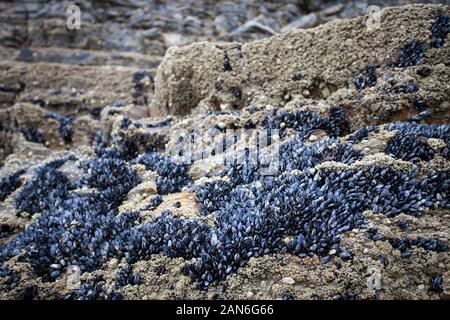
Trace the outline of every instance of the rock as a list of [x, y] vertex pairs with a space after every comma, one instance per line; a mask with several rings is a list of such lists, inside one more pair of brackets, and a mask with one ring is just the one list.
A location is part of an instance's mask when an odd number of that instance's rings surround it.
[[320, 12], [323, 14], [326, 15], [334, 15], [341, 11], [344, 7], [344, 4], [340, 3], [333, 5], [328, 7]]
[[189, 170], [189, 175], [193, 177], [195, 180], [199, 179], [203, 177], [210, 176], [215, 172], [220, 171], [218, 170], [223, 170], [223, 161], [220, 161], [220, 159], [210, 160], [208, 157], [207, 159], [196, 161], [192, 164]]
[[305, 28], [310, 28], [315, 26], [319, 24], [319, 20], [317, 14], [313, 12], [312, 13], [305, 15], [283, 27], [281, 30], [282, 33], [289, 31], [293, 29]]
[[[29, 63], [0, 61], [0, 73], [5, 74], [1, 81], [10, 86], [21, 82], [25, 85], [23, 89], [15, 98], [17, 102], [39, 103], [44, 106], [50, 107], [61, 114], [70, 113], [72, 108], [79, 111], [90, 106], [99, 106], [103, 107], [110, 103], [121, 101], [131, 101], [131, 92], [133, 92], [132, 75], [138, 69], [130, 67], [83, 67], [49, 63]], [[125, 99], [120, 95], [125, 94]]]
[[130, 107], [126, 112], [127, 117], [133, 120], [138, 120], [144, 118], [148, 116], [148, 112], [147, 108], [140, 106], [136, 106], [134, 105]]
[[165, 33], [163, 34], [166, 44], [169, 46], [167, 47], [175, 46], [179, 46], [183, 44], [184, 42], [182, 34], [176, 33]]
[[261, 33], [271, 35], [275, 35], [276, 31], [269, 27], [264, 25], [257, 21], [253, 20], [247, 22], [243, 25], [231, 32], [231, 35], [241, 35], [245, 33]]
[[[430, 5], [419, 6], [392, 7], [383, 9], [382, 14], [384, 18], [376, 37], [369, 35], [370, 31], [360, 27], [365, 21], [364, 17], [339, 21], [314, 29], [299, 29], [267, 39], [243, 44], [211, 43], [201, 42], [177, 48], [170, 48], [157, 71], [157, 80], [152, 108], [155, 113], [183, 115], [198, 107], [202, 110], [217, 110], [222, 105], [228, 105], [235, 109], [239, 109], [245, 106], [265, 104], [278, 105], [284, 103], [287, 89], [291, 96], [297, 97], [301, 94], [308, 98], [318, 100], [326, 98], [330, 105], [342, 105], [355, 115], [353, 121], [359, 125], [366, 120], [354, 110], [366, 109], [370, 121], [385, 121], [395, 113], [407, 116], [410, 105], [402, 95], [393, 95], [389, 106], [385, 104], [381, 105], [373, 96], [367, 95], [362, 99], [357, 98], [355, 91], [347, 89], [348, 82], [353, 80], [367, 65], [383, 59], [390, 59], [386, 52], [397, 52], [400, 44], [407, 43], [412, 38], [425, 42], [429, 40], [428, 33], [429, 23], [443, 7]], [[436, 64], [436, 69], [442, 76], [437, 76], [432, 80], [439, 89], [431, 93], [431, 88], [426, 86], [421, 87], [424, 94], [433, 95], [433, 107], [438, 109], [445, 100], [445, 70], [438, 65], [442, 58], [437, 57], [428, 59], [429, 64]], [[233, 69], [232, 73], [223, 72], [225, 52]], [[299, 81], [287, 81], [300, 70], [304, 78]], [[381, 85], [376, 91], [384, 95]], [[359, 38], [358, 43], [350, 40]], [[320, 86], [326, 87], [322, 93]], [[247, 83], [244, 87], [240, 87], [243, 82]], [[338, 51], [340, 59], [335, 58]], [[270, 97], [265, 93], [271, 91]], [[441, 111], [440, 116], [446, 116]]]
[[444, 290], [442, 294], [442, 299], [449, 300], [450, 300], [450, 290]]
[[10, 59], [25, 62], [41, 62], [88, 66], [99, 66], [103, 65], [118, 66], [124, 66], [142, 68], [153, 70], [155, 70], [158, 65], [161, 61], [163, 57], [152, 55], [147, 55], [135, 52], [105, 52], [93, 50], [79, 49], [71, 49], [47, 47], [49, 48], [34, 48], [32, 49], [24, 48], [17, 54], [10, 56]]
[[145, 30], [142, 34], [143, 37], [152, 39], [160, 37], [162, 34], [160, 30], [156, 28], [152, 28], [152, 29]]
[[73, 133], [72, 134], [72, 140], [74, 144], [79, 145], [90, 145], [93, 140], [98, 132], [101, 128], [100, 123], [96, 121], [89, 116], [86, 115], [78, 117], [73, 121], [72, 128]]
[[[321, 0], [299, 2], [253, 1], [242, 0], [233, 2], [116, 0], [82, 1], [82, 29], [75, 31], [66, 30], [66, 1], [0, 1], [0, 198], [0, 244], [8, 256], [0, 267], [0, 299], [50, 299], [58, 297], [89, 298], [98, 293], [98, 299], [256, 299], [331, 299], [338, 291], [345, 298], [371, 299], [412, 299], [450, 298], [446, 253], [413, 248], [407, 262], [390, 241], [406, 236], [397, 226], [399, 219], [408, 221], [410, 237], [436, 237], [448, 243], [448, 210], [442, 207], [448, 193], [439, 189], [430, 197], [417, 189], [417, 206], [426, 214], [416, 218], [403, 214], [388, 219], [379, 209], [397, 205], [397, 198], [384, 204], [367, 191], [368, 202], [364, 216], [384, 239], [371, 239], [366, 224], [350, 227], [339, 236], [338, 246], [319, 248], [324, 242], [313, 242], [311, 257], [291, 253], [301, 242], [298, 232], [283, 231], [277, 239], [266, 239], [269, 253], [254, 249], [232, 253], [237, 264], [222, 266], [196, 258], [212, 254], [204, 242], [228, 253], [230, 231], [252, 236], [243, 241], [257, 242], [258, 218], [252, 225], [222, 224], [220, 215], [235, 217], [234, 204], [240, 194], [247, 199], [243, 210], [252, 219], [260, 214], [261, 205], [274, 208], [261, 223], [270, 227], [292, 202], [318, 208], [321, 220], [312, 227], [302, 223], [307, 242], [321, 233], [316, 227], [331, 228], [331, 221], [321, 219], [333, 210], [341, 213], [342, 194], [322, 188], [318, 200], [316, 192], [304, 193], [303, 176], [312, 190], [335, 176], [332, 170], [351, 170], [362, 167], [385, 166], [410, 174], [417, 171], [418, 179], [448, 169], [446, 139], [419, 138], [434, 148], [435, 158], [429, 161], [406, 162], [386, 153], [386, 144], [398, 133], [383, 126], [406, 119], [409, 128], [422, 119], [435, 124], [449, 124], [449, 78], [447, 40], [441, 48], [429, 49], [431, 24], [446, 7], [426, 5], [384, 9], [381, 29], [376, 32], [366, 30], [367, 16], [331, 23], [310, 30], [299, 29], [341, 18], [349, 18], [366, 12], [368, 0], [331, 4]], [[189, 139], [195, 147], [186, 153], [203, 159], [184, 167], [164, 161], [153, 169], [133, 161], [139, 153], [150, 152], [179, 157], [180, 138], [227, 129], [259, 129], [266, 125], [281, 129], [287, 134], [272, 136], [273, 147], [292, 141], [294, 149], [319, 147], [316, 156], [306, 157], [300, 152], [294, 156], [306, 160], [304, 168], [276, 173], [275, 180], [289, 178], [268, 196], [276, 201], [259, 202], [274, 181], [269, 177], [250, 182], [236, 180], [236, 172], [224, 171], [223, 155], [212, 152], [214, 133], [201, 140]], [[54, 175], [70, 184], [67, 197], [58, 186], [51, 189], [48, 201], [59, 210], [18, 213], [15, 204], [17, 194], [27, 199], [20, 183], [29, 183], [37, 167], [70, 154], [75, 156], [53, 171], [47, 171], [46, 180]], [[423, 42], [427, 49], [422, 66], [393, 67], [398, 51], [411, 39]], [[375, 79], [366, 87], [353, 84], [369, 65], [376, 64]], [[443, 293], [433, 293], [428, 290], [430, 276], [442, 276]], [[219, 180], [226, 186], [204, 191], [205, 202], [199, 201], [199, 186]], [[168, 209], [174, 217], [165, 230], [145, 227], [154, 220], [164, 223]], [[120, 286], [117, 273], [128, 273], [139, 283]], [[179, 250], [197, 238], [199, 249], [186, 256]], [[381, 123], [379, 132], [359, 132], [357, 140], [353, 135], [358, 128]], [[214, 197], [233, 197], [229, 207], [215, 208]], [[333, 153], [353, 146], [351, 159], [334, 158]], [[81, 163], [97, 154], [103, 156], [86, 172]], [[285, 193], [298, 187], [301, 197], [276, 198], [278, 192]], [[61, 224], [57, 232], [44, 232], [62, 237], [39, 237], [40, 231]], [[84, 187], [83, 179], [101, 167], [99, 177]], [[322, 119], [309, 129], [310, 117], [296, 117], [298, 111]], [[374, 265], [383, 275], [383, 291], [379, 277], [365, 269]], [[384, 196], [394, 197], [396, 180], [392, 182]], [[236, 144], [243, 158], [245, 144], [239, 137]], [[344, 290], [343, 280], [352, 278], [351, 291]], [[177, 185], [176, 189], [160, 194], [164, 185]], [[200, 291], [195, 281], [201, 279], [209, 289]], [[19, 178], [3, 178], [23, 168]], [[336, 138], [327, 148], [321, 148], [321, 142]], [[411, 93], [401, 89], [415, 84], [417, 90]], [[158, 246], [148, 260], [149, 244]], [[184, 222], [199, 228], [178, 229]], [[211, 213], [204, 215], [201, 206], [211, 206]], [[107, 229], [95, 224], [106, 217]], [[349, 178], [350, 186], [363, 170]], [[154, 70], [168, 52], [155, 77]], [[64, 205], [77, 208], [59, 211]], [[224, 270], [229, 276], [216, 279]], [[440, 185], [426, 184], [432, 191]], [[347, 258], [345, 265], [335, 255]], [[160, 237], [160, 247], [152, 237]], [[184, 174], [170, 176], [180, 169]], [[191, 239], [196, 231], [202, 237]], [[46, 279], [48, 275], [56, 278], [54, 282]], [[362, 189], [368, 184], [357, 182]]]
[[168, 125], [160, 125], [153, 126], [153, 121], [147, 118], [144, 120], [140, 120], [140, 125], [131, 125], [126, 128], [122, 128], [123, 118], [112, 118], [113, 123], [107, 126], [111, 126], [111, 131], [107, 131], [107, 139], [118, 142], [119, 144], [124, 140], [128, 141], [132, 148], [141, 153], [147, 151], [162, 151], [166, 142], [168, 141], [167, 131]]
[[223, 36], [227, 35], [230, 32], [238, 28], [241, 23], [238, 17], [234, 15], [222, 15], [215, 16], [214, 23], [215, 30], [219, 35]]
[[329, 89], [326, 87], [321, 91], [321, 95], [323, 99], [327, 99], [331, 94]]

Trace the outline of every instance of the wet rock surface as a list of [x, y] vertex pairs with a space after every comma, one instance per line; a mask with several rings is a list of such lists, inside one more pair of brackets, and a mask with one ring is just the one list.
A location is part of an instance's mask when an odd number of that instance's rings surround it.
[[0, 2], [1, 52], [0, 75], [0, 297], [7, 299], [350, 299], [441, 299], [449, 297], [450, 185], [449, 66], [448, 5], [415, 5], [382, 9], [379, 29], [368, 30], [366, 16], [367, 2], [329, 3], [308, 0], [297, 4], [243, 1], [215, 5], [185, 2], [111, 1], [82, 2], [83, 27], [71, 34], [64, 25], [66, 1], [41, 2]]

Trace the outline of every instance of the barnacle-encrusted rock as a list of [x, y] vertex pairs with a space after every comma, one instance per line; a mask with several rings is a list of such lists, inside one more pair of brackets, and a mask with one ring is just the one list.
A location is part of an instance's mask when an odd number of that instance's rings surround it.
[[[34, 62], [36, 55], [26, 63], [0, 64], [6, 85], [0, 87], [0, 278], [0, 297], [26, 299], [270, 298], [275, 299], [435, 299], [448, 297], [450, 148], [447, 21], [446, 6], [417, 6], [383, 9], [380, 28], [368, 31], [365, 17], [336, 22], [306, 31], [295, 30], [268, 39], [247, 44], [203, 42], [184, 47], [170, 49], [157, 74], [131, 67], [76, 67]], [[253, 29], [273, 33], [260, 20], [245, 24], [239, 32], [245, 39]], [[186, 20], [187, 33], [199, 30], [196, 18]], [[51, 35], [59, 35], [62, 22], [53, 19], [41, 27], [58, 26]], [[223, 11], [215, 26], [222, 33], [227, 27]], [[160, 40], [164, 36], [149, 28], [145, 37]], [[109, 46], [130, 46], [108, 37]], [[322, 14], [335, 15], [340, 7], [332, 7]], [[36, 25], [30, 25], [31, 38], [35, 40]], [[263, 131], [271, 133], [265, 143]], [[135, 42], [130, 43], [135, 50], [141, 50]], [[276, 161], [268, 167], [266, 161]]]

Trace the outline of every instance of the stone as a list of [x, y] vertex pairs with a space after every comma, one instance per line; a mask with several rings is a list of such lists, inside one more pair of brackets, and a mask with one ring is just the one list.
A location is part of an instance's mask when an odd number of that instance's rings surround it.
[[283, 27], [281, 30], [282, 33], [287, 32], [293, 29], [305, 28], [310, 28], [315, 26], [319, 24], [319, 20], [317, 14], [313, 12], [308, 14], [307, 14]]
[[[398, 43], [405, 43], [412, 38], [425, 42], [430, 38], [420, 31], [441, 10], [440, 6], [425, 5], [420, 7], [409, 6], [384, 8], [381, 13], [384, 19], [376, 38], [371, 35], [369, 30], [359, 27], [366, 22], [364, 17], [359, 17], [349, 20], [339, 20], [316, 29], [298, 29], [270, 38], [242, 44], [232, 43], [209, 43], [201, 42], [181, 47], [173, 47], [168, 50], [164, 59], [157, 70], [157, 81], [151, 109], [163, 114], [185, 115], [200, 106], [202, 110], [217, 110], [222, 105], [228, 105], [233, 109], [240, 109], [245, 106], [266, 104], [275, 105], [283, 105], [287, 90], [292, 97], [297, 97], [302, 94], [307, 98], [320, 100], [326, 97], [330, 105], [341, 105], [353, 115], [352, 123], [360, 125], [362, 121], [367, 121], [355, 110], [366, 109], [370, 121], [375, 120], [380, 123], [388, 120], [392, 113], [405, 114], [408, 107], [401, 95], [393, 96], [394, 100], [389, 105], [383, 104], [368, 94], [361, 99], [356, 97], [357, 92], [346, 89], [348, 83], [368, 65], [380, 59], [391, 59], [385, 52], [398, 52]], [[446, 99], [435, 92], [445, 92], [444, 70], [442, 66], [440, 78], [438, 75], [434, 80], [438, 88], [433, 94], [428, 86], [421, 88], [434, 97], [435, 105], [437, 109]], [[223, 72], [225, 52], [233, 68], [233, 75]], [[304, 78], [299, 81], [287, 81], [300, 70]], [[327, 85], [323, 95], [319, 86], [320, 82]], [[217, 79], [220, 79], [221, 90], [217, 90]], [[359, 43], [347, 41], [356, 38], [360, 39]], [[339, 59], [335, 59], [335, 52], [339, 52]], [[238, 95], [233, 94], [237, 88], [240, 90]], [[243, 88], [239, 87], [242, 82], [247, 83]], [[401, 23], [405, 29], [399, 28]], [[358, 51], [358, 59], [354, 56]]]
[[291, 285], [295, 284], [295, 280], [293, 278], [289, 277], [283, 277], [282, 279], [282, 283], [289, 285]]
[[344, 7], [344, 4], [340, 3], [333, 5], [328, 7], [320, 12], [323, 14], [326, 15], [334, 15], [341, 11]]

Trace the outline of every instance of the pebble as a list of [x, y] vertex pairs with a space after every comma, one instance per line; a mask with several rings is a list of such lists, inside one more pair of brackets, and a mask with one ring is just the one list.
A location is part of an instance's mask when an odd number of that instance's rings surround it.
[[326, 15], [332, 15], [336, 14], [343, 9], [344, 5], [340, 3], [338, 3], [322, 10], [322, 13]]
[[[28, 227], [3, 246], [0, 252], [1, 261], [8, 261], [19, 251], [24, 253], [22, 258], [49, 280], [59, 276], [50, 266], [62, 260], [79, 265], [82, 272], [97, 270], [110, 258], [123, 259], [130, 265], [158, 253], [186, 259], [180, 270], [204, 289], [237, 271], [251, 258], [279, 252], [289, 253], [302, 258], [310, 257], [318, 265], [329, 260], [329, 252], [339, 253], [342, 260], [351, 260], [354, 254], [340, 250], [340, 238], [342, 234], [354, 234], [368, 222], [362, 212], [372, 210], [384, 218], [404, 214], [419, 216], [424, 208], [436, 205], [445, 208], [449, 205], [444, 198], [436, 204], [437, 194], [447, 193], [450, 176], [444, 172], [435, 172], [419, 177], [415, 171], [401, 171], [392, 166], [382, 164], [350, 167], [364, 155], [352, 146], [352, 142], [338, 139], [346, 134], [345, 110], [334, 107], [326, 117], [310, 111], [289, 112], [275, 111], [265, 117], [263, 127], [290, 129], [295, 133], [280, 144], [280, 175], [266, 177], [260, 174], [257, 164], [246, 161], [228, 164], [217, 175], [219, 179], [206, 180], [192, 187], [201, 214], [210, 216], [216, 222], [213, 227], [198, 219], [179, 218], [167, 209], [143, 223], [139, 212], [117, 212], [127, 195], [142, 181], [132, 167], [140, 163], [147, 171], [154, 171], [159, 197], [150, 199], [154, 207], [159, 204], [163, 195], [177, 192], [192, 185], [188, 164], [178, 163], [170, 157], [154, 152], [139, 154], [125, 145], [118, 149], [101, 146], [96, 150], [96, 156], [80, 163], [83, 173], [78, 182], [69, 180], [60, 167], [67, 160], [38, 167], [14, 198], [16, 208], [37, 217]], [[449, 250], [440, 240], [419, 238], [387, 239], [407, 259], [416, 246], [428, 250], [441, 252]], [[413, 132], [430, 137], [445, 137], [449, 127], [409, 123], [396, 123], [385, 130], [396, 130], [399, 139]], [[77, 293], [80, 297], [93, 296], [88, 292], [102, 292], [102, 284], [88, 282]], [[130, 269], [123, 270], [116, 281], [125, 284], [137, 283], [140, 277], [132, 273]], [[316, 129], [323, 130], [328, 135], [310, 144], [305, 144], [305, 140]], [[317, 167], [323, 161], [333, 161], [348, 165], [339, 168]], [[281, 283], [292, 284], [296, 282], [290, 277], [284, 277]], [[74, 191], [82, 187], [92, 190], [82, 194]], [[32, 254], [37, 246], [43, 256]], [[355, 139], [376, 128], [361, 132]], [[114, 292], [111, 297], [119, 298]], [[282, 240], [289, 236], [287, 243]]]

